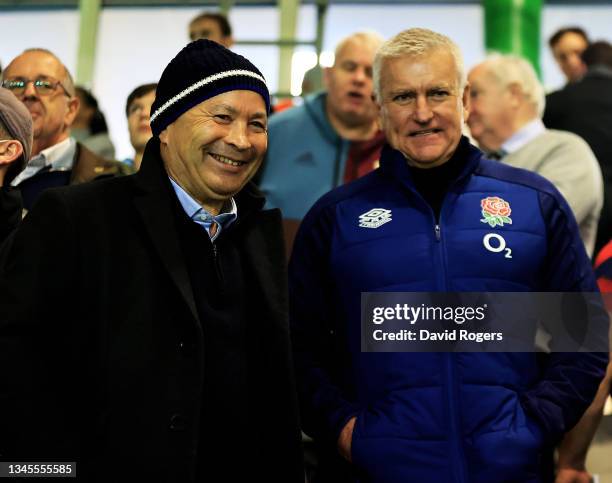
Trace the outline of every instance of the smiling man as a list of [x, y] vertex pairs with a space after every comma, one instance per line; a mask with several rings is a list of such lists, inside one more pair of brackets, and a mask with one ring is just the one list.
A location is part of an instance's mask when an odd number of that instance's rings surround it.
[[384, 138], [377, 121], [377, 109], [372, 97], [373, 93], [372, 65], [376, 51], [383, 41], [381, 36], [372, 32], [360, 32], [351, 35], [340, 42], [336, 48], [334, 65], [324, 71], [326, 90], [307, 97], [302, 105], [274, 115], [270, 123], [270, 145], [260, 178], [260, 187], [267, 197], [269, 205], [281, 209], [285, 218], [285, 225], [290, 245], [299, 222], [318, 198], [333, 188], [368, 173], [377, 166]]
[[269, 481], [303, 482], [300, 441], [288, 338], [287, 302], [281, 222], [278, 210], [263, 211], [264, 199], [249, 181], [262, 161], [267, 145], [268, 90], [260, 71], [246, 59], [209, 40], [199, 40], [186, 46], [166, 67], [159, 82], [151, 116], [153, 136], [146, 147], [140, 172], [131, 176], [46, 192], [6, 245], [0, 259], [11, 261], [0, 266], [0, 377], [5, 383], [0, 390], [0, 456], [14, 460], [77, 461], [77, 474], [87, 482], [248, 481], [263, 473]]
[[[320, 482], [367, 482], [371, 483], [549, 481], [541, 478], [544, 451], [576, 423], [594, 396], [606, 366], [607, 354], [554, 353], [538, 358], [535, 353], [488, 353], [436, 352], [389, 352], [369, 353], [361, 350], [361, 294], [369, 292], [457, 292], [596, 291], [595, 279], [569, 207], [550, 183], [535, 174], [487, 160], [461, 133], [469, 111], [469, 89], [459, 48], [449, 38], [426, 29], [410, 29], [385, 42], [375, 56], [374, 82], [382, 126], [390, 145], [383, 147], [379, 169], [322, 197], [305, 217], [297, 235], [290, 265], [290, 317], [296, 364], [303, 430], [313, 437], [320, 450]], [[512, 247], [509, 258], [487, 242], [492, 236]], [[485, 216], [492, 213], [504, 216], [502, 223], [491, 226]]]

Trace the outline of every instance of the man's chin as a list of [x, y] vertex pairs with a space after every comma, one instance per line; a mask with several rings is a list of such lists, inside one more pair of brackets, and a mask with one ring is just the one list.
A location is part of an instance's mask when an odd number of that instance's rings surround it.
[[372, 122], [376, 119], [376, 116], [370, 115], [369, 110], [361, 108], [358, 109], [347, 109], [342, 112], [342, 119], [344, 123], [350, 126], [359, 126], [368, 124]]

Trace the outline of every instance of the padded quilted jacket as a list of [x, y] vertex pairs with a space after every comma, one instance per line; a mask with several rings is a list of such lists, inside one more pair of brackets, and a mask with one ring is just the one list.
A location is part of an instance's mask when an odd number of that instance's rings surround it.
[[[550, 183], [538, 175], [490, 161], [464, 138], [456, 151], [465, 167], [447, 192], [438, 218], [414, 187], [404, 156], [387, 146], [383, 151], [380, 168], [360, 180], [339, 188], [322, 197], [304, 219], [295, 243], [290, 269], [291, 319], [303, 429], [333, 453], [340, 431], [351, 417], [357, 416], [352, 439], [352, 481], [389, 483], [412, 482], [539, 482], [543, 451], [576, 423], [593, 398], [605, 369], [608, 354], [584, 353], [554, 353], [543, 356], [532, 353], [362, 353], [360, 349], [360, 297], [362, 292], [447, 291], [459, 292], [598, 291], [574, 218], [564, 199]], [[483, 221], [481, 200], [495, 196], [509, 203], [512, 222], [492, 227]], [[360, 226], [360, 215], [381, 208], [388, 211], [390, 220], [375, 228]], [[512, 252], [486, 250], [482, 238], [491, 233], [502, 235]]]

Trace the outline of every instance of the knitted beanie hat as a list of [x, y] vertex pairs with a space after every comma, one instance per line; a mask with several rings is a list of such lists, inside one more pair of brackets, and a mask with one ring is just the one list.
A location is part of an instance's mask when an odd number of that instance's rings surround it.
[[22, 102], [18, 100], [10, 90], [0, 87], [0, 120], [7, 130], [12, 139], [20, 141], [23, 147], [23, 162], [26, 164], [30, 157], [33, 140], [32, 119], [31, 114]]
[[227, 49], [216, 42], [205, 39], [200, 39], [186, 45], [170, 62], [164, 70], [157, 86], [155, 101], [152, 106], [150, 121], [152, 132], [156, 136], [188, 110], [207, 99], [232, 90], [252, 90], [263, 97], [268, 113], [270, 109], [270, 95], [263, 76], [259, 70], [246, 58]]

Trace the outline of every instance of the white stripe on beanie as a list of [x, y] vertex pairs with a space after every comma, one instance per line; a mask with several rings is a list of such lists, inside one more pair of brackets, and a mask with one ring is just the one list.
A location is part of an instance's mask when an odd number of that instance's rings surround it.
[[150, 124], [161, 114], [171, 106], [192, 92], [203, 86], [224, 78], [235, 76], [245, 76], [252, 77], [260, 81], [265, 85], [266, 85], [265, 79], [260, 75], [254, 72], [247, 70], [231, 70], [223, 72], [217, 73], [203, 79], [193, 84], [170, 99], [157, 109], [150, 117]]

